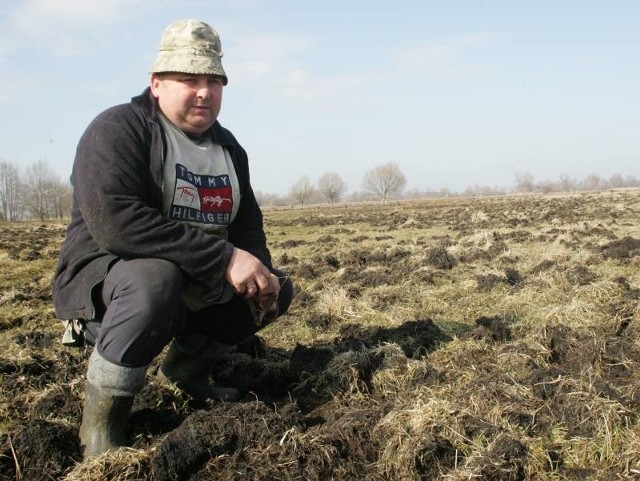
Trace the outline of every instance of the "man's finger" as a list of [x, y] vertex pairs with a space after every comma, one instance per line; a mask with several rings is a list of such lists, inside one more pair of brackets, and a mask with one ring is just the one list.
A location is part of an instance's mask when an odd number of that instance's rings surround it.
[[271, 293], [260, 298], [260, 304], [265, 311], [271, 312], [277, 309], [277, 293]]
[[268, 293], [274, 292], [273, 283], [272, 285], [270, 274], [267, 276], [260, 273], [254, 279], [257, 292], [261, 295], [270, 294]]

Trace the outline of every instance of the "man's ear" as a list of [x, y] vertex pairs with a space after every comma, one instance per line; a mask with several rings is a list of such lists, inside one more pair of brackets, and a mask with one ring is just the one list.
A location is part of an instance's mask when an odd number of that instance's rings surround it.
[[159, 91], [161, 80], [162, 80], [160, 76], [156, 73], [152, 73], [150, 77], [150, 87], [152, 95], [157, 99], [159, 96]]

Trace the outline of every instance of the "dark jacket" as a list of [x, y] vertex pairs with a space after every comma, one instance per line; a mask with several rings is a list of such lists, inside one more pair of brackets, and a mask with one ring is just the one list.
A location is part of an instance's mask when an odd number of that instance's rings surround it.
[[142, 95], [133, 98], [130, 103], [113, 107], [98, 115], [88, 127], [79, 141], [72, 171], [73, 201], [71, 219], [61, 251], [53, 285], [53, 295], [56, 314], [60, 319], [94, 319], [95, 313], [91, 290], [105, 278], [109, 265], [119, 258], [162, 258], [173, 262], [180, 267], [187, 279], [193, 282], [214, 285], [225, 280], [225, 271], [235, 247], [247, 250], [271, 268], [271, 261], [263, 228], [263, 218], [250, 184], [247, 154], [231, 133], [216, 122], [211, 129], [211, 138], [229, 151], [240, 185], [241, 199], [237, 215], [228, 229], [228, 240], [208, 234], [187, 224], [166, 219], [162, 212], [163, 167], [166, 150], [164, 134], [159, 119], [155, 100], [147, 88]]

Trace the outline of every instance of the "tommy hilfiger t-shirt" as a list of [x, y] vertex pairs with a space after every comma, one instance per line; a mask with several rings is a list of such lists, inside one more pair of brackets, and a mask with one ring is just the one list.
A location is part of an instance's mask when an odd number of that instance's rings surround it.
[[167, 152], [164, 168], [163, 203], [164, 215], [169, 219], [185, 222], [207, 232], [227, 239], [227, 226], [234, 220], [240, 201], [240, 192], [237, 176], [229, 153], [221, 145], [213, 143], [208, 136], [200, 141], [193, 140], [162, 115], [161, 119], [167, 138]]
[[[167, 137], [167, 153], [164, 166], [163, 197], [163, 213], [166, 218], [187, 223], [211, 234], [227, 239], [228, 235], [227, 227], [236, 216], [240, 200], [240, 191], [237, 177], [229, 152], [220, 145], [214, 143], [207, 137], [199, 141], [191, 139], [161, 114], [161, 121]], [[225, 282], [214, 285], [197, 285], [185, 280], [183, 287], [183, 300], [190, 310], [199, 310], [211, 304], [228, 302], [233, 295], [233, 289]]]

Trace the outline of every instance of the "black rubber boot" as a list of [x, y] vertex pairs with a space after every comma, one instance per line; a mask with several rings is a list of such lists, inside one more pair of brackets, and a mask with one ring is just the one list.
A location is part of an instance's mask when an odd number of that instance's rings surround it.
[[206, 351], [199, 354], [185, 351], [185, 339], [180, 339], [172, 342], [158, 371], [158, 379], [162, 382], [167, 382], [173, 384], [194, 398], [200, 400], [212, 399], [232, 402], [240, 400], [240, 392], [237, 388], [215, 386], [211, 383], [210, 376], [214, 361], [221, 358], [223, 353], [227, 355], [234, 347], [221, 345], [213, 349], [209, 346]]
[[104, 358], [94, 349], [90, 357], [87, 372], [87, 380], [83, 414], [79, 435], [84, 458], [100, 455], [107, 451], [126, 445], [126, 430], [127, 420], [132, 407], [135, 395], [143, 388], [145, 379], [146, 367], [131, 368], [112, 363]]
[[82, 423], [80, 429], [80, 437], [84, 458], [99, 455], [107, 451], [126, 445], [126, 423], [135, 397], [110, 396], [91, 384], [87, 383]]

